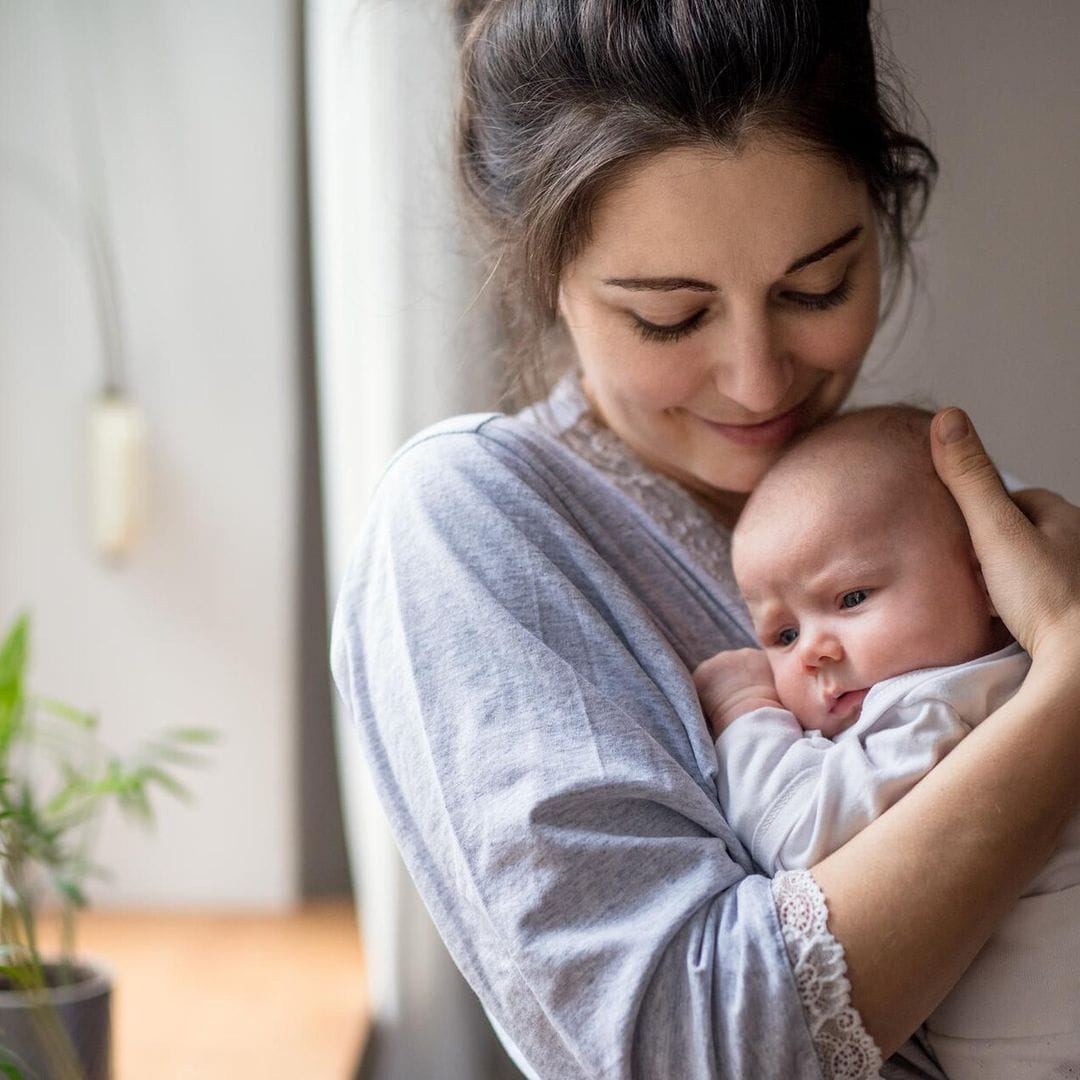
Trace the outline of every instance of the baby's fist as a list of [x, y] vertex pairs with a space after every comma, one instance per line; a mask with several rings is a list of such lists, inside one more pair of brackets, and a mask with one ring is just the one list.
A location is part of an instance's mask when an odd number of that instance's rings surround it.
[[701, 663], [693, 673], [694, 684], [700, 699], [703, 712], [714, 735], [718, 735], [737, 718], [759, 707], [778, 706], [777, 693], [770, 666], [763, 651], [754, 647], [720, 652]]

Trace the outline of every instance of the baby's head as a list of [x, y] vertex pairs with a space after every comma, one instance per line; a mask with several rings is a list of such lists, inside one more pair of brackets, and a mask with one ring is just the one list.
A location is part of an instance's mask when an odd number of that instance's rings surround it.
[[732, 540], [734, 571], [772, 669], [781, 703], [798, 717], [803, 727], [833, 736], [856, 720], [871, 685], [910, 670], [962, 663], [1002, 646], [1003, 630], [989, 601], [962, 515], [933, 468], [929, 441], [930, 413], [903, 405], [847, 413], [817, 428], [793, 446], [763, 478], [746, 504]]

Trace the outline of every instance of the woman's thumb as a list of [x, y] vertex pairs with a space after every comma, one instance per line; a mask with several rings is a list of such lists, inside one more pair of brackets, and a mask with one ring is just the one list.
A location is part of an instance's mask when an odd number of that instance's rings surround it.
[[977, 555], [982, 559], [1012, 526], [1019, 526], [1025, 519], [1005, 490], [996, 468], [987, 454], [979, 437], [966, 414], [958, 408], [948, 408], [934, 415], [931, 427], [931, 446], [934, 465], [939, 476], [958, 504], [967, 523]]

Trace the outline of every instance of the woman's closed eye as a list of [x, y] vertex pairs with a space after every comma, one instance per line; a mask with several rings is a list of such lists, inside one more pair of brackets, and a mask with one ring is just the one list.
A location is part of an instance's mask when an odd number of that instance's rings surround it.
[[821, 293], [790, 291], [785, 291], [782, 295], [786, 300], [802, 308], [814, 311], [827, 310], [842, 305], [851, 295], [851, 284], [849, 276], [845, 276], [837, 286], [827, 292]]
[[691, 333], [698, 326], [707, 311], [703, 309], [675, 324], [659, 324], [651, 322], [637, 315], [633, 316], [638, 332], [644, 340], [649, 341], [669, 342], [677, 340]]
[[[631, 315], [637, 331], [644, 340], [652, 342], [671, 342], [679, 340], [695, 331], [707, 313], [707, 309], [703, 309], [676, 323], [655, 323], [635, 314]], [[850, 276], [845, 276], [836, 287], [822, 293], [787, 290], [779, 295], [783, 301], [809, 311], [824, 311], [840, 306], [850, 298], [852, 290]]]

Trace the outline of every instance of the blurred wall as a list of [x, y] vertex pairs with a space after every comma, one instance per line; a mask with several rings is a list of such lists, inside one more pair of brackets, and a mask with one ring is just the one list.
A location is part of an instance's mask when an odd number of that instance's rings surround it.
[[[93, 891], [105, 903], [277, 907], [295, 898], [298, 877], [297, 750], [298, 361], [297, 12], [286, 0], [169, 3], [164, 0], [0, 0], [0, 619], [30, 607], [35, 621], [35, 686], [101, 712], [109, 740], [122, 749], [160, 726], [200, 724], [218, 729], [223, 740], [209, 769], [191, 777], [195, 806], [162, 802], [156, 837], [107, 821], [97, 852], [116, 877]], [[75, 134], [91, 143], [94, 113], [100, 118], [100, 168], [119, 269], [129, 391], [149, 420], [152, 506], [146, 545], [124, 567], [103, 566], [90, 549], [87, 536], [84, 425], [100, 380], [99, 338], [85, 260], [26, 174], [31, 161], [70, 190], [82, 182]], [[63, 19], [73, 28], [75, 47], [62, 33]]]
[[1011, 0], [969, 0], [930, 4], [917, 0], [885, 0], [879, 6], [911, 91], [928, 118], [942, 170], [918, 251], [920, 281], [910, 322], [901, 339], [884, 333], [866, 385], [867, 397], [883, 399], [914, 394], [967, 408], [1000, 466], [1027, 482], [1055, 489], [1080, 502], [1080, 439], [1076, 420], [1080, 404], [1080, 310], [1074, 294], [1080, 271], [1080, 219], [1075, 210], [1080, 191], [1080, 64], [1080, 6], [1071, 0], [1039, 0], [1019, 5]]

